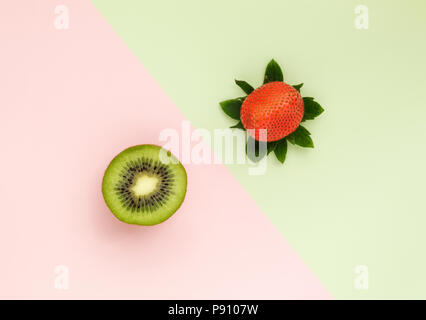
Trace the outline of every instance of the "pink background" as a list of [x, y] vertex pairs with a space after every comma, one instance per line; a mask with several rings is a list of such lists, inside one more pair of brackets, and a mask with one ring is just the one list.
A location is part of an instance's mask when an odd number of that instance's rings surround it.
[[[3, 258], [0, 275], [0, 298], [131, 298], [201, 298], [256, 298], [260, 299], [307, 298], [331, 298], [325, 289], [223, 165], [186, 165], [188, 176], [188, 192], [182, 208], [169, 220], [155, 227], [132, 226], [119, 222], [108, 210], [101, 195], [101, 182], [104, 170], [113, 157], [128, 146], [158, 142], [159, 132], [166, 127], [180, 129], [184, 117], [95, 9], [88, 1], [67, 1], [72, 19], [69, 30], [56, 30], [53, 24], [56, 1], [2, 1], [0, 79], [0, 141], [2, 148], [0, 162], [0, 194], [2, 198], [1, 250]], [[54, 287], [56, 265], [66, 265], [69, 269], [69, 290], [59, 290]]]

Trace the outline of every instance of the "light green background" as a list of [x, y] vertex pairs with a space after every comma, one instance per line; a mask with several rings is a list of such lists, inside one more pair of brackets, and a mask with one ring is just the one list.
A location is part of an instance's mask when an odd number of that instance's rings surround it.
[[[304, 82], [303, 95], [315, 97], [327, 111], [316, 120], [305, 126], [311, 131], [316, 147], [308, 150], [290, 146], [286, 163], [283, 167], [272, 156], [268, 161], [268, 173], [262, 176], [248, 176], [247, 166], [228, 166], [235, 176], [335, 298], [369, 299], [374, 298], [426, 298], [425, 216], [426, 140], [425, 76], [426, 72], [426, 1], [349, 0], [257, 1], [117, 1], [96, 0], [92, 2], [195, 127], [212, 129], [229, 127], [234, 122], [221, 112], [217, 102], [241, 95], [241, 91], [232, 83], [234, 78], [244, 79], [256, 86], [260, 85], [265, 66], [272, 57], [284, 68], [285, 80], [292, 84]], [[357, 291], [354, 287], [354, 267], [361, 264], [369, 267], [369, 290]], [[367, 31], [354, 28], [355, 8], [359, 4], [368, 5], [371, 25]]]

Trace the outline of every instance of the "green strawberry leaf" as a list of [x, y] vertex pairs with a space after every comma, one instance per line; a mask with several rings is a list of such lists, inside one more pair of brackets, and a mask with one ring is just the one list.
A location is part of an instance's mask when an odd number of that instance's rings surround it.
[[267, 154], [269, 154], [274, 151], [279, 141], [270, 141], [272, 142], [267, 142]]
[[[267, 154], [267, 150], [261, 150], [264, 151], [261, 155], [260, 152], [260, 142], [256, 140], [252, 137], [249, 134], [246, 147], [246, 152], [247, 156], [251, 161], [256, 163], [263, 159], [266, 154]], [[248, 147], [249, 143], [253, 143], [254, 141], [255, 153], [255, 154], [248, 152]]]
[[321, 105], [314, 101], [314, 98], [308, 97], [304, 97], [303, 99], [304, 103], [304, 107], [305, 111], [303, 116], [302, 121], [310, 120], [314, 119], [325, 111], [324, 110], [321, 106]]
[[249, 84], [245, 81], [237, 80], [235, 80], [235, 82], [247, 95], [254, 91], [254, 88]]
[[313, 142], [310, 136], [310, 132], [305, 128], [303, 126], [299, 125], [299, 127], [292, 133], [285, 138], [290, 142], [290, 143], [304, 147], [312, 148], [314, 147]]
[[295, 85], [292, 86], [300, 93], [300, 89], [302, 88], [304, 84], [302, 82], [301, 84]]
[[240, 120], [240, 112], [242, 103], [244, 99], [242, 98], [238, 98], [236, 99], [232, 99], [221, 102], [220, 105], [222, 109], [227, 115], [236, 120]]
[[266, 68], [264, 79], [264, 84], [269, 82], [278, 81], [284, 81], [283, 73], [280, 67], [277, 62], [273, 59], [272, 59], [268, 64]]
[[306, 135], [310, 136], [312, 134], [304, 127], [299, 125], [298, 129], [300, 133], [304, 134], [302, 135]]
[[283, 164], [286, 158], [287, 148], [287, 140], [285, 139], [279, 140], [274, 150], [274, 152], [278, 160]]
[[241, 121], [239, 121], [236, 125], [229, 127], [231, 128], [235, 128], [239, 129], [246, 130], [243, 125]]

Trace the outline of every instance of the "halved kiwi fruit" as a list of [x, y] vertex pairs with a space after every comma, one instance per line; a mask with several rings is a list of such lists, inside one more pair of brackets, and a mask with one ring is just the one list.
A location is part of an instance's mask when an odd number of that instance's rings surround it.
[[181, 205], [185, 197], [187, 185], [187, 176], [184, 167], [170, 152], [158, 146], [152, 145], [139, 145], [124, 150], [113, 159], [106, 170], [103, 180], [102, 187], [103, 196], [107, 205], [114, 215], [121, 221], [132, 224], [145, 225], [154, 225], [164, 221], [174, 214]]

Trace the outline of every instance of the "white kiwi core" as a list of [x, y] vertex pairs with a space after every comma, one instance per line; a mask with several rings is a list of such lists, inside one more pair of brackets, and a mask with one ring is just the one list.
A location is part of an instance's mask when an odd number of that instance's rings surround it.
[[132, 187], [131, 188], [132, 192], [137, 196], [144, 196], [148, 195], [152, 193], [156, 190], [160, 180], [157, 176], [147, 175], [148, 174], [143, 174], [137, 177], [136, 177], [135, 181]]

